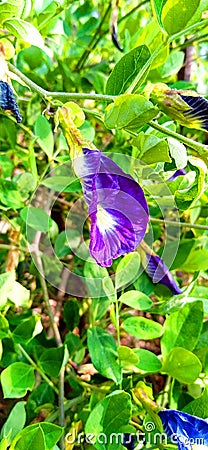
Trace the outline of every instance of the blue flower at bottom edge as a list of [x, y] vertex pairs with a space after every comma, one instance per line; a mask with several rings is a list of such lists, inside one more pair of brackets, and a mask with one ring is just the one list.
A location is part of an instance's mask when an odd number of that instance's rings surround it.
[[75, 171], [78, 177], [81, 178], [85, 200], [89, 207], [89, 215], [91, 219], [90, 242], [90, 251], [91, 255], [99, 265], [106, 267], [112, 265], [112, 259], [116, 258], [135, 249], [140, 243], [144, 236], [149, 218], [148, 212], [148, 208], [142, 188], [138, 184], [132, 177], [124, 172], [117, 164], [97, 150], [90, 150], [83, 147], [83, 155], [77, 158], [73, 162]]
[[146, 265], [145, 270], [154, 283], [160, 283], [164, 285], [170, 289], [174, 296], [182, 293], [181, 289], [178, 286], [168, 268], [165, 264], [163, 260], [157, 255], [151, 254], [146, 254]]
[[163, 425], [164, 431], [166, 432], [172, 443], [177, 443], [179, 450], [192, 450], [194, 445], [195, 450], [197, 447], [197, 445], [202, 445], [204, 449], [208, 449], [208, 423], [204, 420], [195, 416], [182, 412], [175, 410], [165, 410], [158, 413]]

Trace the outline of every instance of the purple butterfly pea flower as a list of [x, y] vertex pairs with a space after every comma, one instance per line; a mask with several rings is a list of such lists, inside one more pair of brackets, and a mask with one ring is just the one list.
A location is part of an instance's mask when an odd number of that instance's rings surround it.
[[184, 175], [186, 174], [186, 170], [184, 169], [180, 169], [176, 170], [172, 176], [168, 179], [168, 181], [172, 181], [174, 180], [179, 176]]
[[208, 425], [207, 421], [192, 415], [182, 412], [174, 410], [165, 410], [158, 413], [160, 418], [161, 418], [164, 430], [173, 443], [177, 444], [179, 450], [192, 450], [194, 445], [203, 445], [205, 449], [207, 449], [208, 443]]
[[151, 254], [146, 254], [146, 259], [147, 263], [145, 269], [145, 270], [154, 283], [160, 283], [164, 285], [170, 289], [174, 296], [182, 293], [181, 289], [178, 286], [173, 278], [173, 277], [168, 268], [165, 264], [163, 260], [157, 255]]
[[73, 163], [75, 172], [82, 181], [83, 191], [85, 200], [89, 207], [89, 215], [91, 219], [90, 242], [90, 251], [91, 255], [99, 265], [106, 267], [112, 265], [112, 260], [124, 254], [135, 250], [144, 236], [149, 218], [148, 212], [148, 208], [142, 188], [138, 184], [130, 175], [125, 173], [117, 164], [97, 150], [90, 150], [83, 147], [83, 155], [75, 159]]

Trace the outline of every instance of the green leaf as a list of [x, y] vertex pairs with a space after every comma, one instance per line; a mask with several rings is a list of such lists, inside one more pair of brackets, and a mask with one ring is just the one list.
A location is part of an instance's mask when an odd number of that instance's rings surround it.
[[147, 295], [147, 296], [152, 294], [154, 291], [155, 287], [151, 280], [145, 272], [141, 273], [136, 281], [135, 280], [133, 284], [135, 288], [135, 289]]
[[163, 25], [161, 19], [162, 11], [164, 6], [167, 1], [168, 0], [151, 0], [152, 7], [153, 11], [155, 14], [159, 24], [162, 29], [163, 27]]
[[[86, 262], [84, 266], [84, 272], [85, 282], [87, 286], [89, 293], [90, 297], [97, 298], [106, 297], [106, 290], [105, 292], [106, 285], [108, 288], [108, 295], [112, 294], [113, 296], [114, 292], [114, 286], [106, 268], [98, 266], [91, 257]], [[105, 284], [105, 288], [104, 287]]]
[[80, 338], [76, 335], [70, 332], [66, 335], [65, 339], [65, 343], [67, 346], [69, 354], [72, 359], [75, 363], [79, 365], [82, 363], [85, 353], [85, 348], [82, 343]]
[[112, 336], [107, 332], [98, 327], [93, 327], [89, 329], [88, 328], [87, 337], [88, 346], [91, 358], [93, 364], [100, 374], [104, 376], [113, 380], [114, 382], [119, 383], [121, 382], [121, 370], [117, 361], [118, 357], [117, 349], [115, 341]]
[[[182, 239], [179, 244], [175, 258], [172, 264], [171, 265], [171, 270], [176, 270], [174, 269], [182, 268], [184, 263], [187, 259], [190, 252], [195, 243], [195, 239]], [[175, 242], [167, 242], [165, 245], [166, 250], [168, 255], [174, 255], [175, 251], [176, 251]], [[160, 257], [161, 256], [163, 252], [163, 248], [162, 247], [158, 253]]]
[[60, 438], [63, 432], [62, 428], [54, 424], [45, 422], [38, 423], [28, 426], [23, 430], [19, 432], [11, 446], [10, 450], [25, 450], [29, 448], [33, 450], [53, 450], [55, 445]]
[[1, 376], [1, 381], [4, 397], [5, 398], [19, 398], [25, 396], [28, 390], [32, 390], [34, 386], [35, 380], [34, 373], [34, 369], [27, 364], [22, 362], [15, 362], [2, 371]]
[[48, 121], [45, 117], [41, 115], [37, 119], [35, 123], [34, 130], [37, 137], [38, 135], [38, 139], [37, 141], [40, 146], [49, 158], [51, 158], [53, 154], [54, 144], [53, 134], [51, 128], [51, 127]]
[[[17, 435], [17, 436], [14, 443], [13, 442], [10, 448], [12, 450], [25, 450], [28, 448], [32, 448], [33, 450], [37, 450], [41, 448], [41, 450], [46, 450], [44, 435], [42, 429], [37, 427], [34, 429], [29, 429], [28, 430], [29, 426], [22, 431], [21, 435]], [[18, 440], [16, 439], [19, 438]]]
[[9, 323], [7, 319], [1, 314], [0, 315], [0, 339], [2, 339], [9, 336]]
[[207, 384], [204, 388], [204, 390], [201, 396], [194, 400], [189, 403], [183, 408], [183, 412], [199, 417], [203, 419], [207, 419], [208, 415], [208, 387]]
[[193, 383], [198, 377], [202, 369], [202, 365], [197, 356], [188, 350], [181, 347], [174, 347], [171, 351], [166, 357], [163, 362], [161, 373], [165, 373], [179, 381], [181, 383], [186, 384]]
[[71, 181], [70, 182], [69, 177], [61, 176], [52, 176], [45, 179], [41, 182], [41, 184], [55, 191], [62, 192], [78, 192], [82, 190], [81, 184], [79, 180], [77, 179]]
[[164, 28], [166, 32], [170, 35], [172, 35], [184, 29], [196, 11], [200, 3], [200, 0], [192, 0], [190, 3], [190, 0], [167, 0], [164, 5], [161, 12], [161, 20]]
[[36, 180], [32, 173], [26, 172], [23, 173], [18, 175], [14, 178], [14, 179], [20, 192], [23, 197], [23, 198], [27, 198], [29, 193], [30, 192], [34, 191], [36, 187]]
[[15, 282], [15, 272], [13, 271], [9, 272], [8, 272], [0, 274], [0, 306], [1, 308], [4, 307], [7, 302], [8, 297], [11, 293], [13, 291], [13, 287]]
[[123, 294], [119, 297], [119, 301], [129, 306], [134, 309], [139, 310], [147, 310], [151, 308], [152, 304], [152, 300], [146, 295], [141, 292], [134, 290], [130, 290]]
[[64, 345], [61, 346], [57, 348], [51, 348], [44, 351], [43, 352], [40, 357], [38, 361], [40, 365], [44, 372], [52, 378], [57, 378], [62, 368], [66, 363], [69, 357], [68, 351], [66, 346]]
[[79, 305], [77, 300], [72, 298], [68, 300], [64, 305], [63, 317], [69, 331], [73, 331], [76, 326], [78, 326], [80, 318], [79, 315]]
[[[12, 181], [11, 181], [0, 179], [0, 209], [18, 209], [23, 207], [24, 205], [21, 194], [18, 190], [17, 184]], [[2, 202], [2, 207], [1, 205]]]
[[40, 316], [36, 314], [36, 315], [24, 320], [17, 326], [12, 334], [15, 341], [15, 342], [20, 343], [27, 343], [34, 337], [41, 332], [43, 328], [41, 322]]
[[44, 233], [48, 232], [49, 230], [52, 226], [53, 222], [50, 216], [43, 210], [39, 208], [36, 208], [32, 206], [27, 206], [22, 209], [20, 213], [21, 218], [23, 219], [27, 226], [29, 226], [35, 230], [40, 231]]
[[184, 62], [184, 52], [175, 50], [173, 52], [172, 50], [164, 64], [157, 69], [159, 77], [163, 80], [173, 76], [178, 73], [182, 66]]
[[0, 23], [2, 23], [7, 19], [13, 17], [20, 17], [22, 10], [24, 6], [24, 1], [22, 0], [11, 0], [7, 1], [1, 1], [0, 4]]
[[[115, 66], [109, 77], [107, 81], [106, 88], [106, 93], [110, 95], [117, 95], [125, 93], [133, 81], [150, 57], [150, 51], [146, 45], [142, 45], [135, 48], [129, 52], [124, 55]], [[140, 81], [140, 85], [143, 83], [147, 75], [148, 69]]]
[[[85, 428], [85, 433], [90, 436], [92, 436], [93, 447], [98, 450], [117, 450], [121, 450], [121, 444], [114, 439], [114, 441], [110, 440], [113, 436], [116, 438], [115, 433], [123, 432], [124, 427], [128, 425], [131, 415], [131, 399], [129, 394], [121, 391], [115, 391], [107, 396], [97, 404], [91, 412], [87, 420]], [[102, 432], [104, 437], [105, 435], [107, 443], [100, 443], [103, 441], [97, 437], [101, 436]]]
[[195, 272], [201, 270], [205, 270], [205, 272], [208, 268], [208, 250], [204, 249], [195, 248], [190, 251], [190, 252], [187, 259], [186, 260], [181, 267], [182, 267], [183, 271], [188, 272]]
[[156, 136], [152, 134], [146, 134], [142, 132], [133, 140], [133, 144], [140, 150], [138, 155], [139, 159], [147, 164], [154, 164], [158, 162], [171, 162], [171, 159], [169, 155], [169, 148], [166, 139], [161, 139]]
[[160, 337], [163, 333], [163, 326], [158, 323], [146, 318], [142, 317], [137, 317], [133, 316], [135, 317], [129, 317], [123, 321], [122, 326], [125, 331], [131, 335], [143, 340], [149, 339], [147, 340], [154, 339]]
[[26, 417], [25, 404], [27, 403], [22, 401], [17, 403], [16, 404], [12, 409], [8, 417], [1, 430], [1, 438], [6, 437], [8, 438], [10, 443], [15, 437], [20, 430], [24, 427], [26, 421]]
[[44, 49], [44, 42], [42, 37], [37, 29], [32, 24], [21, 19], [12, 18], [4, 21], [4, 27], [13, 35], [17, 38], [22, 40], [32, 45], [34, 45], [43, 49]]
[[137, 277], [139, 272], [140, 264], [140, 257], [138, 253], [136, 252], [130, 252], [124, 256], [119, 263], [116, 269], [115, 280], [115, 286], [117, 290], [121, 289], [123, 287], [128, 285], [134, 281]]
[[61, 258], [71, 253], [72, 250], [76, 250], [79, 246], [81, 242], [81, 236], [79, 231], [75, 229], [70, 229], [72, 230], [66, 230], [61, 232], [56, 238], [54, 247], [55, 253], [58, 258]]
[[[189, 208], [194, 201], [195, 203], [197, 199], [200, 198], [204, 190], [205, 180], [205, 175], [207, 170], [206, 166], [204, 162], [198, 158], [190, 157], [189, 160], [189, 165], [192, 171], [187, 173], [181, 180], [174, 193], [176, 203], [179, 209], [184, 210]], [[173, 188], [174, 186], [174, 182], [172, 182]], [[177, 186], [177, 180], [175, 180], [176, 184]], [[171, 190], [171, 187], [169, 182], [169, 186]]]
[[136, 131], [147, 123], [155, 117], [158, 113], [158, 109], [149, 101], [141, 95], [137, 94], [123, 94], [116, 98], [112, 104], [108, 105], [106, 109], [105, 114], [104, 122], [106, 127], [110, 129], [121, 129], [123, 128], [130, 131]]
[[164, 326], [164, 333], [161, 342], [162, 354], [164, 358], [170, 351], [174, 347], [182, 347], [187, 349], [191, 351], [195, 348], [199, 338], [201, 332], [203, 321], [203, 303], [200, 301], [195, 301], [197, 302], [188, 303], [182, 308], [175, 312], [174, 312], [167, 317]]
[[181, 169], [187, 166], [187, 156], [186, 147], [182, 143], [175, 139], [171, 137], [170, 137], [167, 139], [168, 143], [171, 157], [174, 159], [177, 169]]
[[136, 365], [136, 367], [143, 371], [153, 373], [160, 372], [161, 366], [162, 368], [162, 364], [158, 357], [153, 353], [145, 349], [137, 348], [133, 349], [133, 350], [136, 355], [139, 359], [139, 361]]

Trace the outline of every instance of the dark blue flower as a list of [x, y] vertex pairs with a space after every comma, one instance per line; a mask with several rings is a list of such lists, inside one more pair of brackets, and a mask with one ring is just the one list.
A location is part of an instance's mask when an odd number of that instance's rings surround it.
[[7, 82], [1, 81], [0, 82], [0, 107], [4, 110], [8, 110], [12, 112], [14, 114], [16, 119], [18, 123], [21, 122], [22, 118], [22, 117], [19, 111], [18, 106], [15, 99], [12, 89]]
[[134, 437], [133, 435], [128, 433], [124, 433], [122, 441], [122, 445], [128, 449], [129, 450], [134, 450]]
[[204, 420], [195, 416], [190, 415], [186, 413], [174, 410], [166, 410], [158, 412], [162, 421], [163, 427], [165, 432], [172, 442], [178, 445], [178, 450], [192, 450], [194, 445], [203, 445], [207, 450], [208, 442], [208, 423]]
[[83, 155], [73, 161], [75, 172], [82, 181], [84, 197], [89, 207], [89, 215], [91, 219], [90, 242], [90, 253], [99, 265], [107, 267], [111, 265], [113, 259], [136, 249], [144, 236], [149, 218], [147, 205], [142, 188], [138, 184], [131, 176], [127, 174], [116, 164], [112, 160], [105, 156], [98, 150], [90, 150], [83, 147]]
[[163, 260], [157, 255], [151, 254], [146, 254], [146, 265], [145, 270], [154, 283], [160, 283], [164, 285], [170, 289], [174, 296], [182, 293], [181, 289], [179, 288], [174, 279], [168, 268], [165, 264]]

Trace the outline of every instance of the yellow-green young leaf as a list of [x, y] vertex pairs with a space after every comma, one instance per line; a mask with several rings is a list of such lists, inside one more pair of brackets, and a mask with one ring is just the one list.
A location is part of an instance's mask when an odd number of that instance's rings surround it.
[[187, 25], [190, 20], [197, 10], [201, 0], [167, 0], [162, 9], [161, 16], [161, 20], [164, 28], [166, 32], [170, 35], [172, 35], [184, 29]]
[[126, 346], [120, 346], [119, 348], [118, 346], [118, 351], [119, 361], [121, 365], [124, 369], [128, 369], [129, 367], [137, 365], [139, 363], [139, 359], [138, 355], [136, 355], [132, 349]]
[[165, 373], [172, 377], [176, 379], [181, 383], [186, 384], [193, 383], [198, 377], [202, 369], [201, 363], [197, 356], [191, 352], [181, 347], [174, 347], [164, 360], [161, 371], [163, 373]]
[[13, 45], [8, 39], [4, 38], [1, 39], [1, 44], [2, 44], [4, 48], [5, 56], [6, 60], [8, 60], [14, 57], [15, 53], [15, 49]]
[[[116, 95], [121, 94], [126, 92], [128, 88], [150, 57], [150, 51], [146, 45], [142, 45], [135, 48], [123, 56], [115, 66], [109, 77], [107, 81], [106, 88], [106, 93], [110, 95]], [[148, 68], [147, 70], [140, 80], [140, 84], [143, 82], [148, 72]]]
[[9, 296], [13, 290], [13, 288], [15, 281], [15, 272], [13, 271], [9, 272], [8, 272], [0, 274], [0, 308], [4, 307], [6, 303]]
[[24, 0], [9, 0], [7, 1], [1, 1], [0, 4], [0, 23], [2, 23], [6, 20], [13, 17], [20, 17], [23, 9], [24, 7]]
[[44, 49], [44, 42], [42, 37], [39, 32], [32, 24], [21, 19], [17, 19], [16, 18], [12, 19], [6, 20], [4, 22], [4, 27], [13, 35], [17, 38], [22, 40], [30, 44], [38, 47]]
[[104, 122], [106, 127], [110, 129], [120, 129], [124, 128], [124, 129], [132, 131], [136, 131], [155, 117], [158, 113], [158, 109], [149, 101], [141, 95], [135, 94], [123, 94], [114, 100], [114, 102], [106, 107]]
[[16, 306], [17, 307], [24, 307], [28, 308], [30, 303], [30, 291], [22, 285], [16, 281], [15, 281], [13, 285], [13, 289], [12, 290], [8, 295], [8, 299], [13, 302]]

